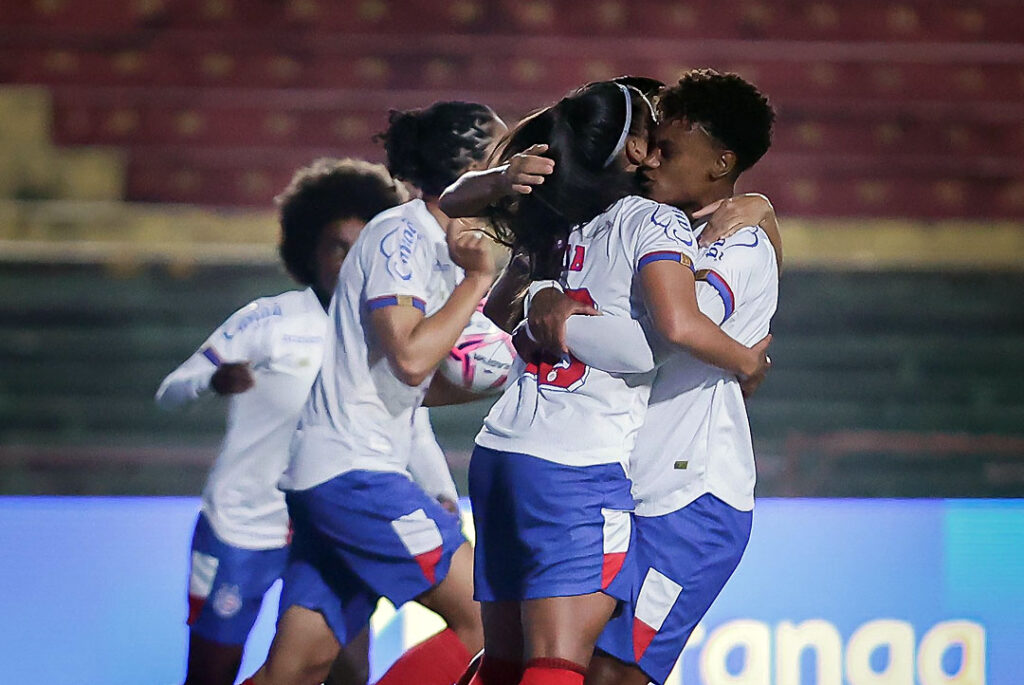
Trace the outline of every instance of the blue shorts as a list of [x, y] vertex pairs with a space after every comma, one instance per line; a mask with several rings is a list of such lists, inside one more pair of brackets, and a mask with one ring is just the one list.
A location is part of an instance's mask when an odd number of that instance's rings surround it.
[[710, 494], [705, 494], [680, 510], [658, 517], [636, 517], [637, 543], [636, 559], [638, 583], [631, 599], [609, 623], [597, 641], [597, 648], [624, 662], [635, 664], [655, 683], [664, 683], [679, 657], [692, 631], [708, 610], [738, 565], [750, 536], [752, 512], [736, 510]]
[[256, 620], [264, 595], [284, 570], [288, 556], [288, 547], [263, 550], [251, 550], [232, 546], [217, 538], [204, 514], [199, 514], [193, 535], [189, 586], [189, 613], [188, 622], [192, 631], [203, 638], [225, 644], [243, 645]]
[[476, 533], [475, 566], [475, 598], [480, 601], [513, 601], [604, 592], [618, 599], [628, 599], [634, 578], [631, 553], [633, 500], [630, 491], [630, 482], [619, 463], [574, 468], [524, 454], [503, 452], [476, 446], [469, 469], [469, 487]]
[[297, 605], [322, 613], [341, 644], [347, 644], [367, 624], [380, 596], [388, 599], [397, 607], [421, 595], [446, 578], [454, 552], [465, 542], [459, 517], [447, 511], [406, 476], [391, 472], [349, 471], [310, 489], [285, 493], [293, 528], [293, 539], [279, 607], [282, 616], [289, 606]]

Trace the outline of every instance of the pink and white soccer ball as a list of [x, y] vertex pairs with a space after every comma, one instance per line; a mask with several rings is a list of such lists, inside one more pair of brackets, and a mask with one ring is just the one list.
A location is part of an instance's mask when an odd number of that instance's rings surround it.
[[516, 355], [510, 335], [500, 329], [484, 316], [478, 308], [446, 359], [442, 362], [439, 371], [452, 383], [474, 393], [484, 395], [496, 393], [502, 389], [507, 379]]

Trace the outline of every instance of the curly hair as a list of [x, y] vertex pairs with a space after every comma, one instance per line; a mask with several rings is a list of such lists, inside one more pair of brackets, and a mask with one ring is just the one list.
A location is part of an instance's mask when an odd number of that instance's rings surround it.
[[493, 138], [493, 128], [498, 116], [488, 107], [482, 104], [452, 101], [435, 103], [427, 108], [402, 111], [390, 110], [388, 130], [375, 136], [374, 140], [383, 144], [387, 158], [387, 168], [394, 177], [405, 181], [418, 188], [428, 197], [437, 197], [474, 162], [482, 161]]
[[767, 98], [752, 84], [733, 73], [722, 74], [712, 69], [697, 69], [685, 73], [676, 84], [662, 91], [658, 103], [660, 117], [663, 121], [684, 120], [701, 125], [720, 143], [735, 154], [737, 159], [736, 174], [743, 172], [757, 162], [770, 147], [775, 113]]
[[367, 222], [379, 213], [408, 200], [408, 193], [402, 185], [393, 180], [383, 165], [350, 158], [341, 159], [321, 158], [295, 172], [288, 186], [274, 199], [278, 209], [281, 232], [278, 250], [287, 271], [299, 284], [312, 285], [316, 277], [312, 258], [322, 231], [331, 224], [339, 220], [356, 219]]

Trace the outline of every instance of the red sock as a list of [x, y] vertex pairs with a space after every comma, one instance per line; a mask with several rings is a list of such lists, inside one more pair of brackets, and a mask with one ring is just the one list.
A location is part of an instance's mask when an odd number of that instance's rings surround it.
[[523, 666], [521, 662], [517, 662], [494, 658], [484, 653], [479, 669], [468, 685], [518, 685], [523, 673]]
[[254, 679], [255, 678], [251, 677], [241, 683], [240, 685], [254, 685]]
[[526, 662], [526, 668], [518, 685], [583, 685], [586, 672], [586, 668], [574, 662], [568, 660], [555, 658], [536, 658]]
[[406, 651], [377, 682], [377, 685], [450, 685], [456, 681], [465, 670], [472, 657], [466, 648], [451, 629], [445, 629], [427, 640]]

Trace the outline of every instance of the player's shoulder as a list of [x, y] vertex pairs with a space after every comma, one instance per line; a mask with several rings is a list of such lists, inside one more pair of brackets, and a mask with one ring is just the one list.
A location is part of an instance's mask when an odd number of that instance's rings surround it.
[[698, 264], [708, 266], [718, 263], [734, 264], [743, 268], [756, 268], [760, 267], [775, 269], [775, 251], [766, 233], [760, 227], [752, 225], [742, 228], [730, 236], [718, 240], [703, 251], [698, 260]]
[[251, 330], [264, 327], [282, 319], [285, 315], [286, 305], [282, 303], [282, 294], [257, 298], [233, 313], [223, 325], [223, 336], [229, 339]]
[[636, 233], [647, 231], [665, 232], [669, 236], [687, 243], [692, 242], [691, 225], [685, 213], [678, 208], [639, 196], [631, 195], [621, 199], [614, 205], [620, 225], [625, 232]]

